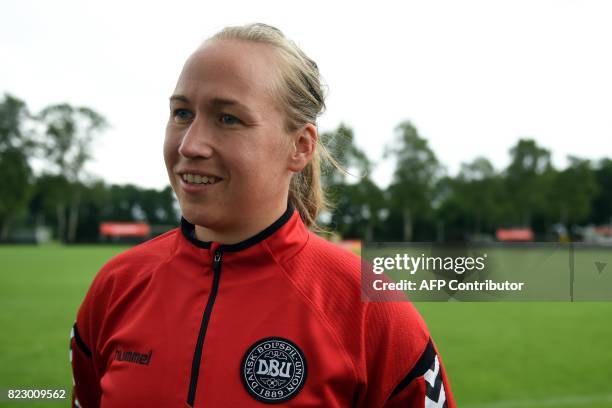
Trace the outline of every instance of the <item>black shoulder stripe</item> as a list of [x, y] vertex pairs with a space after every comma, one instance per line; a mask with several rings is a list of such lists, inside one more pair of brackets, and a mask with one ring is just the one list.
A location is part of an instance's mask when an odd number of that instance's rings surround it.
[[431, 368], [434, 362], [436, 354], [432, 342], [430, 338], [426, 347], [419, 359], [410, 372], [400, 382], [392, 392], [391, 397], [395, 396], [411, 383], [414, 379], [423, 375]]
[[81, 337], [78, 331], [76, 323], [74, 323], [73, 327], [74, 335], [76, 343], [86, 356], [90, 357], [91, 359], [92, 355], [92, 354], [90, 350], [84, 342]]

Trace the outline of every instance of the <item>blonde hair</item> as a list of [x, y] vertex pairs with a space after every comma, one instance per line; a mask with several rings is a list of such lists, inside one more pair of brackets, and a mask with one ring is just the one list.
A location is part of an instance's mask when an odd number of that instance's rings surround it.
[[[206, 42], [213, 40], [234, 39], [266, 44], [273, 46], [279, 57], [279, 65], [280, 77], [275, 86], [275, 92], [281, 107], [285, 112], [285, 131], [293, 132], [307, 123], [315, 125], [317, 118], [325, 109], [325, 97], [317, 64], [311, 59], [292, 41], [285, 37], [281, 30], [269, 25], [261, 23], [254, 23], [241, 26], [228, 26], [209, 38]], [[306, 225], [315, 229], [321, 230], [316, 221], [318, 214], [329, 207], [326, 197], [321, 184], [321, 165], [322, 159], [326, 159], [335, 167], [340, 167], [319, 139], [311, 162], [299, 173], [295, 173], [292, 177], [289, 189], [289, 200], [297, 210]]]

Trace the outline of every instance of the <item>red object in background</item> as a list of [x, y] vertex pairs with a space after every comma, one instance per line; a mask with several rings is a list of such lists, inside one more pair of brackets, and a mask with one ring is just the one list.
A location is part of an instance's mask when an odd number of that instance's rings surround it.
[[528, 228], [518, 228], [514, 229], [498, 229], [496, 232], [496, 239], [499, 241], [530, 242], [534, 240], [534, 235], [532, 230]]
[[608, 237], [612, 237], [612, 227], [608, 226], [597, 226], [599, 227], [595, 227], [595, 232], [599, 235]]
[[145, 223], [141, 222], [106, 222], [100, 224], [100, 234], [105, 236], [120, 237], [145, 237], [149, 236], [151, 231], [149, 225]]
[[341, 247], [357, 254], [359, 254], [361, 250], [361, 241], [357, 240], [344, 240], [336, 243], [337, 245]]

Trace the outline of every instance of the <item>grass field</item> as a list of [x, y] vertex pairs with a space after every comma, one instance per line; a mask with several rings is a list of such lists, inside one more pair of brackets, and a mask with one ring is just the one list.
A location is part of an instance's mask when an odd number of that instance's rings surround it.
[[[415, 303], [428, 324], [446, 367], [459, 408], [588, 407], [612, 407], [612, 303], [596, 302], [574, 303], [515, 302], [511, 303]], [[105, 261], [126, 247], [94, 246], [63, 247], [59, 246], [0, 246], [0, 389], [15, 388], [71, 388], [71, 377], [68, 356], [68, 339], [76, 311], [94, 274]], [[31, 407], [67, 406], [69, 402], [9, 403], [0, 396], [0, 406]]]

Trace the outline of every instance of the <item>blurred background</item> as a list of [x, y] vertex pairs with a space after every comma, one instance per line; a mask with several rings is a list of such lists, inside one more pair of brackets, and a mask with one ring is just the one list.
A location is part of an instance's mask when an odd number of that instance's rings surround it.
[[[557, 242], [587, 245], [600, 264], [598, 273], [612, 273], [606, 262], [612, 249], [612, 53], [611, 5], [604, 1], [418, 1], [388, 4], [310, 2], [306, 4], [234, 1], [223, 5], [192, 1], [165, 3], [8, 0], [0, 8], [0, 308], [0, 389], [71, 387], [67, 350], [70, 329], [77, 309], [95, 273], [109, 258], [131, 246], [177, 227], [181, 214], [168, 182], [162, 154], [164, 130], [169, 113], [168, 100], [184, 61], [201, 41], [227, 25], [261, 21], [278, 27], [317, 62], [327, 87], [327, 109], [317, 124], [323, 143], [349, 174], [325, 167], [323, 175], [332, 206], [319, 220], [331, 232], [325, 237], [358, 252], [360, 241], [395, 241], [455, 243]], [[611, 305], [607, 303], [450, 303], [417, 303], [440, 350], [460, 407], [612, 407]]]

